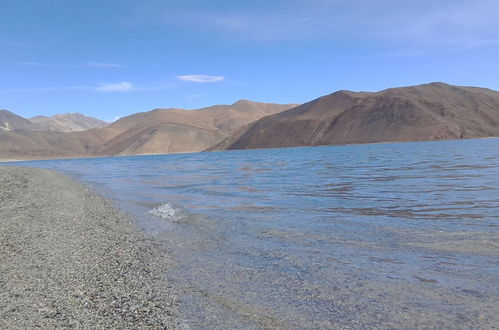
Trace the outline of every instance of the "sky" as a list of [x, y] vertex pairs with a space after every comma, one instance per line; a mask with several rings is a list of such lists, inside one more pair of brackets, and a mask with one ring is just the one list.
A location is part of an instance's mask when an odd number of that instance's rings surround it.
[[0, 0], [0, 109], [6, 109], [25, 117], [72, 112], [78, 112], [109, 121], [134, 113], [159, 108], [178, 108], [193, 109], [216, 104], [231, 104], [240, 99], [279, 103], [303, 103], [338, 90], [376, 91], [391, 87], [413, 85], [438, 81], [459, 85], [486, 87], [499, 91], [499, 0], [270, 0], [48, 0]]

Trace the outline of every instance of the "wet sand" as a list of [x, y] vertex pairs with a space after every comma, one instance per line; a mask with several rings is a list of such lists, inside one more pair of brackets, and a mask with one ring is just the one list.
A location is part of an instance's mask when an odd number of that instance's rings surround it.
[[0, 329], [30, 328], [177, 328], [175, 300], [166, 277], [169, 260], [160, 246], [144, 236], [124, 214], [112, 207], [108, 201], [94, 194], [87, 188], [57, 173], [47, 170], [0, 166]]

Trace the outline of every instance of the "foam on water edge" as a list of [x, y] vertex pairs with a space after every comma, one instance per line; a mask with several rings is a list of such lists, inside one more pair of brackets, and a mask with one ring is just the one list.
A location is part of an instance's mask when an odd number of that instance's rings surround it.
[[176, 211], [171, 204], [167, 202], [167, 203], [162, 204], [159, 206], [148, 211], [148, 213], [168, 220], [173, 222], [178, 221], [179, 216]]

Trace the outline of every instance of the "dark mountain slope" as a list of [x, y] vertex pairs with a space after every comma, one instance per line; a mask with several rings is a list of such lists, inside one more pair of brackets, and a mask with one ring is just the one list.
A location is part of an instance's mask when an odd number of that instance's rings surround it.
[[423, 85], [389, 89], [374, 93], [340, 91], [320, 98], [287, 111], [263, 118], [240, 129], [210, 150], [257, 148], [378, 142], [453, 139], [499, 136], [499, 92], [481, 88], [452, 86], [442, 83], [432, 83]]

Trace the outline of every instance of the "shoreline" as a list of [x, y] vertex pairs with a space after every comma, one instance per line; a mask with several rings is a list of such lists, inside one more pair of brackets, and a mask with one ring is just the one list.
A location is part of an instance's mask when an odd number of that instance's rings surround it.
[[257, 148], [235, 149], [209, 150], [203, 150], [196, 152], [185, 152], [163, 153], [148, 153], [124, 155], [120, 154], [116, 155], [86, 155], [70, 157], [37, 158], [21, 159], [4, 159], [0, 158], [0, 164], [5, 163], [27, 162], [36, 161], [67, 160], [90, 159], [110, 158], [119, 157], [153, 156], [166, 155], [193, 154], [198, 154], [210, 152], [218, 153], [219, 152], [228, 152], [254, 150], [261, 150], [284, 149], [316, 147], [339, 147], [352, 146], [375, 145], [397, 144], [418, 143], [444, 142], [455, 141], [469, 141], [476, 140], [499, 139], [499, 136], [488, 136], [486, 137], [479, 137], [456, 139], [417, 140], [411, 141], [387, 141], [356, 143], [344, 143], [338, 144], [316, 145], [293, 146], [279, 147], [271, 147], [265, 148], [261, 147]]
[[53, 171], [0, 165], [0, 328], [75, 328], [178, 328], [176, 301], [166, 275], [171, 262], [162, 249], [137, 228], [128, 216], [113, 207], [109, 201], [95, 194], [85, 187]]

